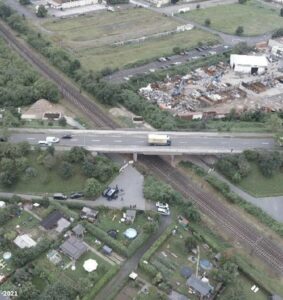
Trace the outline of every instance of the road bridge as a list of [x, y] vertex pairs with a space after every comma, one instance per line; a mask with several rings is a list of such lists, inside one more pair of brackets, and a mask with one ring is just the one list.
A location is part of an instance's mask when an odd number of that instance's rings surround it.
[[[56, 148], [67, 149], [76, 146], [84, 147], [90, 151], [102, 153], [122, 153], [133, 154], [135, 161], [139, 154], [148, 155], [167, 155], [171, 156], [188, 154], [192, 155], [209, 154], [240, 153], [248, 149], [269, 150], [276, 149], [276, 144], [271, 134], [225, 133], [199, 132], [155, 132], [161, 134], [166, 134], [170, 136], [172, 142], [171, 146], [150, 146], [147, 142], [147, 137], [149, 133], [155, 133], [151, 131], [107, 130], [74, 130], [52, 129], [18, 129], [11, 132], [9, 139], [12, 142], [16, 142], [27, 141], [33, 145], [37, 144], [39, 140], [45, 140], [47, 136], [52, 136], [60, 138], [60, 142], [54, 145]], [[72, 134], [72, 139], [61, 139], [64, 134]]]

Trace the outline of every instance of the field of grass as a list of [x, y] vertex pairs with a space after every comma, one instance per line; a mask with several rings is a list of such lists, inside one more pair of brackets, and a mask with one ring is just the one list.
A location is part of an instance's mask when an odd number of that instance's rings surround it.
[[174, 30], [181, 24], [169, 18], [148, 10], [142, 9], [132, 9], [124, 11], [111, 13], [107, 12], [102, 12], [88, 16], [78, 17], [64, 20], [50, 21], [46, 22], [43, 26], [48, 30], [53, 33], [52, 38], [54, 42], [72, 52], [81, 62], [84, 68], [98, 71], [107, 67], [114, 68], [121, 68], [139, 61], [145, 61], [172, 54], [173, 47], [188, 48], [194, 47], [200, 42], [217, 42], [219, 38], [201, 30], [193, 30], [158, 38], [153, 38], [137, 44], [130, 44], [122, 46], [113, 46], [113, 43], [141, 37], [149, 36], [156, 33]]
[[116, 47], [105, 46], [105, 47], [83, 49], [78, 52], [78, 57], [85, 68], [96, 70], [100, 70], [106, 67], [115, 68], [121, 68], [129, 64], [135, 63], [139, 61], [147, 60], [172, 54], [172, 48], [177, 47], [189, 49], [195, 46], [200, 42], [215, 42], [218, 40], [215, 36], [201, 30], [195, 29], [193, 30], [182, 33], [175, 34], [164, 37], [152, 39], [139, 44], [135, 44]]
[[154, 34], [160, 32], [164, 32], [176, 29], [176, 28], [180, 23], [170, 18], [146, 9], [130, 9], [113, 12], [101, 12], [90, 15], [71, 18], [60, 20], [48, 21], [43, 25], [46, 29], [55, 33], [54, 40], [62, 40], [72, 44], [72, 42], [83, 42], [81, 43], [73, 43], [75, 45], [79, 47], [84, 47], [84, 45], [93, 45], [95, 47], [116, 42]]
[[[237, 277], [238, 283], [241, 288], [246, 300], [255, 300], [253, 299], [260, 300], [265, 300], [269, 299], [269, 295], [268, 295], [261, 289], [256, 293], [255, 294], [252, 290], [251, 292], [251, 288], [255, 283], [252, 281], [251, 281], [246, 277], [241, 274]], [[227, 299], [227, 294], [228, 296], [229, 292], [233, 287], [233, 285], [228, 285], [228, 286], [224, 291], [219, 297], [220, 300], [225, 299]]]
[[262, 175], [259, 169], [256, 164], [251, 164], [251, 170], [250, 174], [239, 183], [239, 186], [244, 190], [253, 195], [257, 197], [274, 196], [278, 196], [283, 195], [283, 172], [277, 172], [273, 177], [269, 178], [266, 177]]
[[259, 35], [283, 27], [283, 18], [279, 16], [279, 10], [271, 8], [264, 4], [256, 0], [250, 0], [244, 5], [238, 4], [221, 5], [203, 9], [195, 10], [187, 13], [183, 16], [203, 25], [206, 19], [210, 19], [211, 23], [210, 27], [223, 32], [234, 34], [238, 26], [244, 26], [244, 35]]

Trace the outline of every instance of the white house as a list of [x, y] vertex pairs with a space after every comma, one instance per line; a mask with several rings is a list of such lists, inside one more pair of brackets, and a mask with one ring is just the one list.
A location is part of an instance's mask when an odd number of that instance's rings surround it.
[[268, 65], [268, 61], [266, 57], [264, 56], [259, 56], [239, 55], [233, 54], [231, 55], [230, 56], [230, 64], [231, 68], [233, 68], [235, 72], [250, 74], [257, 74], [259, 75], [265, 73], [267, 69]]

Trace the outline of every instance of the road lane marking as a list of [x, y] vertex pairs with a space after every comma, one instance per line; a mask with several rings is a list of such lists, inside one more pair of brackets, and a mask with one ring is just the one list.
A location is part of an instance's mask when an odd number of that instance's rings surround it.
[[271, 143], [267, 142], [262, 142], [263, 145], [269, 145]]
[[121, 141], [123, 140], [114, 140], [114, 142], [119, 143], [123, 142]]
[[186, 142], [181, 141], [178, 143], [183, 144], [188, 143]]
[[100, 142], [100, 140], [94, 139], [90, 141], [96, 142]]
[[28, 137], [30, 138], [26, 138], [29, 140], [35, 140], [37, 138]]

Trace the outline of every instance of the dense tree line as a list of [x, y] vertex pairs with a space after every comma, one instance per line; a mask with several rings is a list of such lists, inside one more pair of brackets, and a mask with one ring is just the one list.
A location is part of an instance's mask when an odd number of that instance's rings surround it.
[[251, 169], [250, 164], [251, 162], [255, 163], [258, 167], [263, 176], [267, 177], [271, 177], [280, 169], [283, 164], [283, 156], [278, 152], [261, 151], [259, 152], [247, 150], [243, 154], [235, 155], [225, 156], [219, 159], [216, 164], [216, 168], [229, 179], [236, 183], [240, 182], [243, 178], [249, 175]]
[[34, 71], [31, 67], [8, 48], [2, 39], [0, 39], [0, 107], [12, 106], [16, 107], [30, 104], [41, 98], [44, 98], [54, 102], [58, 101], [59, 97], [59, 93], [54, 84], [40, 77], [38, 73]]

